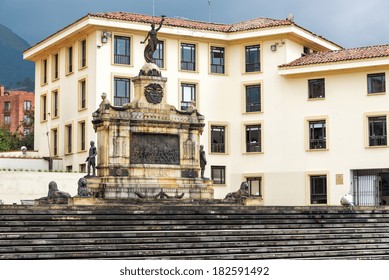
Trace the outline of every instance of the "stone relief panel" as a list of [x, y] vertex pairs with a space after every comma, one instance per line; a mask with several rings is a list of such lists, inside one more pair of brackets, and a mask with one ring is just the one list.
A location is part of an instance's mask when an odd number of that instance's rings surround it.
[[170, 134], [160, 134], [138, 133], [131, 133], [130, 158], [131, 164], [157, 164], [180, 165], [180, 155], [179, 136]]

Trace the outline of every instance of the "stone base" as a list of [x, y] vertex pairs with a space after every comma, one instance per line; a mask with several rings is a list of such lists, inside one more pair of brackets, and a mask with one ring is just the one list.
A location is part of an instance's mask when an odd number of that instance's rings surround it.
[[253, 198], [254, 197], [247, 197], [249, 198], [244, 198], [243, 201], [243, 205], [248, 206], [262, 206], [264, 205], [263, 200], [261, 197], [257, 197]]
[[92, 197], [73, 197], [68, 200], [68, 205], [74, 206], [85, 205], [99, 205], [104, 204], [104, 200], [98, 198]]

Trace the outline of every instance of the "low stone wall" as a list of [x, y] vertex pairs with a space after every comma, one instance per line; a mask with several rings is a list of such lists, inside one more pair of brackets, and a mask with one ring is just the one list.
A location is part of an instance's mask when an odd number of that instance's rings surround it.
[[72, 196], [77, 195], [78, 179], [87, 174], [79, 173], [51, 172], [42, 172], [8, 171], [0, 171], [0, 200], [2, 200], [4, 204], [12, 204], [14, 203], [21, 204], [22, 199], [24, 201], [32, 200], [47, 196], [48, 190], [48, 185], [50, 181], [54, 181], [57, 183], [59, 190], [67, 192]]

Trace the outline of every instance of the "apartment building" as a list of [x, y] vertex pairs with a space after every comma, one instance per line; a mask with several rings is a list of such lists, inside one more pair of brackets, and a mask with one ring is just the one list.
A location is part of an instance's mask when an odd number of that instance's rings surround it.
[[[345, 50], [338, 45], [301, 27], [292, 21], [257, 18], [234, 24], [218, 24], [171, 18], [167, 18], [158, 34], [159, 44], [153, 58], [167, 80], [166, 93], [168, 102], [183, 111], [193, 103], [205, 117], [206, 125], [201, 141], [205, 148], [208, 162], [205, 175], [213, 180], [216, 198], [223, 198], [226, 193], [236, 190], [242, 181], [248, 181], [253, 195], [261, 196], [264, 205], [339, 205], [340, 198], [351, 191], [360, 205], [380, 205], [388, 198], [386, 180], [389, 168], [389, 148], [386, 141], [388, 102], [385, 85], [389, 61], [389, 45]], [[152, 22], [158, 24], [161, 18], [144, 15], [118, 12], [89, 14], [40, 42], [24, 52], [24, 58], [36, 62], [36, 110], [35, 147], [42, 156], [61, 157], [67, 170], [84, 171], [89, 141], [97, 139], [91, 123], [93, 112], [99, 107], [101, 93], [107, 93], [107, 99], [116, 107], [132, 101], [134, 91], [131, 79], [137, 75], [144, 64], [143, 42]]]
[[18, 131], [25, 135], [30, 134], [33, 128], [32, 125], [32, 111], [34, 107], [35, 98], [33, 92], [22, 91], [14, 90], [5, 90], [4, 86], [0, 84], [0, 124], [4, 127], [8, 129], [13, 132]]

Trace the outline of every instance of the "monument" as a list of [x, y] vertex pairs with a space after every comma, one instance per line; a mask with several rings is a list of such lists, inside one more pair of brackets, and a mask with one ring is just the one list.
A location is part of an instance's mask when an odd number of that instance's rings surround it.
[[150, 198], [199, 199], [213, 199], [213, 190], [211, 181], [204, 179], [200, 166], [200, 139], [204, 126], [204, 118], [193, 105], [184, 111], [177, 110], [174, 106], [167, 104], [166, 77], [162, 77], [160, 69], [152, 61], [153, 43], [156, 38], [157, 32], [161, 27], [164, 19], [163, 16], [159, 26], [156, 31], [154, 25], [148, 35], [150, 38], [144, 54], [146, 62], [140, 70], [139, 75], [132, 79], [134, 86], [134, 100], [130, 103], [119, 106], [113, 106], [106, 98], [106, 94], [102, 94], [102, 100], [98, 109], [93, 115], [93, 125], [97, 135], [97, 177], [86, 177], [88, 188], [94, 197], [100, 197], [106, 199], [146, 199]]

